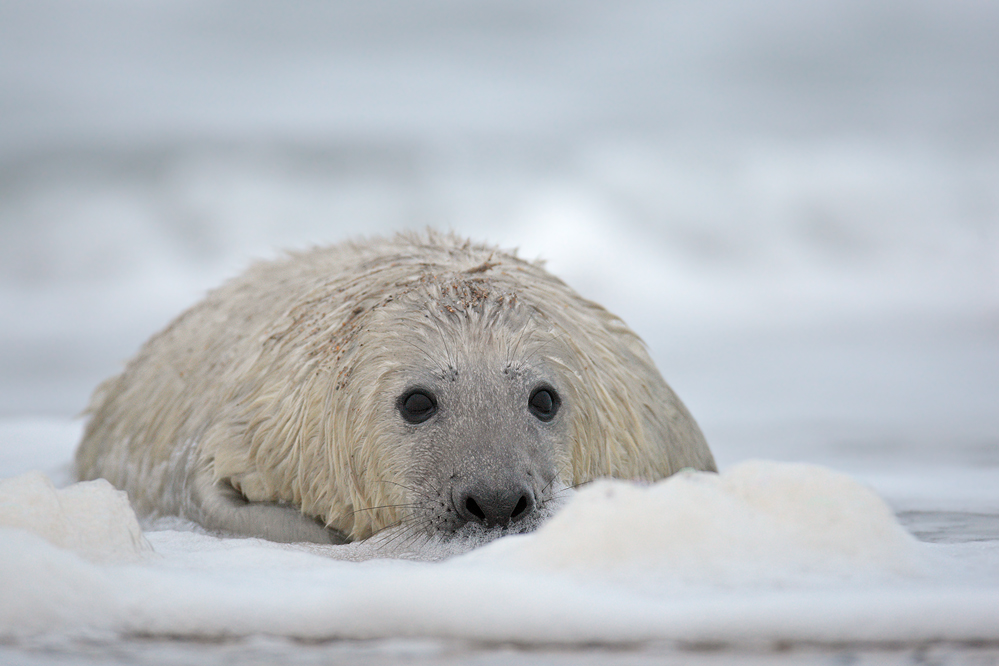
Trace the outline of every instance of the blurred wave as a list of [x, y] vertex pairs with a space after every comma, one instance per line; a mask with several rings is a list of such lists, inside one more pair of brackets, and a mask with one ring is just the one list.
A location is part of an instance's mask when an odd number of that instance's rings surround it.
[[931, 136], [974, 150], [999, 139], [999, 78], [997, 74], [999, 10], [993, 3], [959, 0], [943, 4], [929, 0], [822, 0], [805, 4], [786, 0], [739, 3], [726, 0], [610, 3], [587, 0], [487, 0], [470, 4], [454, 0], [346, 2], [239, 2], [232, 0], [67, 3], [58, 0], [0, 2], [0, 87], [4, 100], [0, 145], [7, 149], [79, 141], [143, 142], [151, 136], [245, 137], [249, 135], [305, 138], [352, 136], [454, 142], [473, 134], [574, 140], [604, 132], [800, 136], [862, 134], [904, 139]]

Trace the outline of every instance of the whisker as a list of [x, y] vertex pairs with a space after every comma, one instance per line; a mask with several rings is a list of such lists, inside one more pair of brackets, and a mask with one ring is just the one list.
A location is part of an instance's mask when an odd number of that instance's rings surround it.
[[556, 332], [552, 339], [546, 341], [540, 345], [526, 357], [522, 360], [522, 364], [526, 364], [548, 347], [554, 345], [557, 341], [561, 340], [562, 334]]
[[569, 468], [569, 463], [565, 463], [551, 479], [541, 490], [540, 493], [542, 494], [548, 490], [556, 480], [561, 480], [563, 473]]
[[[425, 499], [430, 500], [434, 499], [433, 493], [424, 489], [417, 488], [389, 480], [384, 480], [383, 483], [394, 485], [409, 491], [414, 494]], [[437, 490], [440, 495], [439, 489], [435, 488], [432, 490]]]
[[420, 505], [414, 503], [403, 503], [399, 504], [391, 504], [355, 509], [351, 511], [351, 515], [364, 511], [371, 511], [379, 509], [396, 508], [414, 508]]
[[440, 337], [449, 363], [452, 369], [456, 366], [455, 359], [448, 346], [447, 341], [438, 321], [431, 315], [431, 320], [434, 324]]
[[381, 546], [386, 548], [393, 547], [408, 547], [408, 543], [412, 535], [417, 532], [414, 526], [415, 525], [399, 523], [403, 528], [381, 543]]
[[385, 526], [374, 532], [372, 534], [370, 538], [382, 533], [387, 530], [392, 529], [401, 525], [405, 522], [401, 519], [395, 522]]
[[447, 367], [436, 357], [424, 348], [411, 340], [403, 338], [406, 343], [416, 349], [442, 372], [447, 372]]
[[427, 532], [423, 531], [414, 529], [410, 531], [409, 538], [405, 542], [403, 546], [407, 549], [411, 549], [414, 543], [425, 536]]
[[522, 328], [520, 334], [514, 344], [508, 347], [508, 352], [506, 360], [506, 366], [509, 367], [512, 365], [514, 357], [519, 354], [523, 342], [529, 330], [531, 330], [527, 323], [533, 322], [533, 317], [529, 317], [527, 322]]

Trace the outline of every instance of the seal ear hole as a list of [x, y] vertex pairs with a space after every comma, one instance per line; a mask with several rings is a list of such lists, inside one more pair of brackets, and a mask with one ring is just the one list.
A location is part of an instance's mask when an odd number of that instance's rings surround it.
[[545, 385], [534, 390], [529, 399], [528, 404], [528, 408], [535, 417], [542, 421], [551, 421], [557, 413], [561, 402], [557, 392], [552, 388]]
[[437, 404], [436, 399], [432, 393], [423, 389], [416, 389], [403, 394], [398, 401], [398, 409], [403, 419], [410, 423], [415, 424], [421, 423], [427, 420], [437, 412]]

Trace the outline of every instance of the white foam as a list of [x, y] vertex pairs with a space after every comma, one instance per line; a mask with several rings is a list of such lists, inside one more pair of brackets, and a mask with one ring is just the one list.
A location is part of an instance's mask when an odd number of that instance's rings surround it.
[[56, 633], [82, 628], [92, 631], [106, 631], [118, 623], [116, 598], [120, 591], [120, 584], [107, 571], [84, 560], [71, 551], [54, 546], [38, 534], [19, 528], [0, 527], [0, 638]]
[[[928, 546], [911, 539], [876, 493], [843, 475], [818, 466], [757, 461], [740, 464], [719, 475], [685, 472], [652, 486], [605, 480], [579, 491], [567, 506], [536, 533], [505, 537], [474, 551], [443, 562], [417, 562], [394, 559], [341, 560], [390, 554], [373, 544], [325, 547], [217, 537], [178, 525], [146, 533], [159, 556], [107, 562], [107, 554], [149, 552], [114, 534], [92, 546], [104, 562], [90, 562], [23, 529], [0, 529], [0, 633], [11, 637], [105, 634], [212, 638], [263, 635], [313, 639], [427, 637], [530, 643], [657, 640], [718, 641], [976, 640], [990, 637], [999, 607], [999, 583], [991, 544], [982, 552]], [[98, 482], [55, 492], [40, 473], [4, 481], [6, 504], [18, 506], [22, 522], [58, 542], [75, 511], [86, 509], [91, 527], [123, 520], [119, 495]], [[94, 551], [70, 544], [85, 556]]]
[[530, 537], [500, 541], [470, 556], [476, 560], [511, 563], [552, 571], [570, 571], [589, 580], [597, 578], [648, 585], [654, 581], [674, 587], [688, 583], [752, 587], [815, 583], [829, 584], [845, 580], [917, 575], [927, 567], [914, 538], [898, 524], [891, 509], [874, 492], [845, 475], [814, 465], [750, 460], [720, 474], [688, 471], [646, 487], [620, 480], [600, 480], [581, 490], [565, 509]]
[[152, 547], [144, 537], [125, 493], [116, 489], [104, 479], [77, 483], [59, 491], [43, 473], [34, 471], [12, 478], [0, 480], [0, 527], [23, 530], [38, 535], [53, 545], [73, 551], [94, 562], [111, 562], [135, 560], [152, 551]]

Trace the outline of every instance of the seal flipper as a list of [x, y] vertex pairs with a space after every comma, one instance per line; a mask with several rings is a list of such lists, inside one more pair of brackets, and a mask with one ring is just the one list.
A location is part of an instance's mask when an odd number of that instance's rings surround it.
[[350, 541], [339, 532], [325, 527], [321, 521], [302, 514], [298, 508], [288, 504], [265, 502], [250, 502], [229, 483], [225, 480], [213, 481], [209, 473], [201, 472], [192, 487], [193, 510], [200, 515], [192, 518], [208, 529], [240, 536], [256, 537], [282, 543], [307, 542], [326, 544], [344, 544]]

